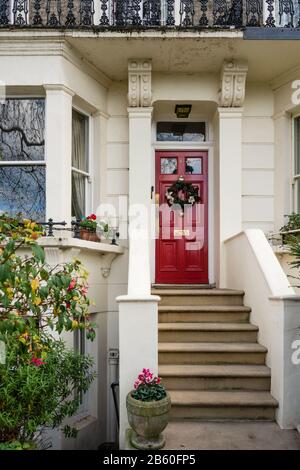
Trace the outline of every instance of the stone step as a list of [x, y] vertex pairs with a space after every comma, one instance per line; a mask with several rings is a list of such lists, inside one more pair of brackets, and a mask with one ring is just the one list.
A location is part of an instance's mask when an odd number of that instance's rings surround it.
[[264, 364], [267, 349], [257, 343], [248, 343], [196, 342], [166, 342], [158, 344], [159, 360], [159, 364], [245, 364]]
[[162, 306], [159, 304], [158, 308], [159, 318], [159, 322], [163, 323], [164, 322], [187, 322], [191, 323], [196, 322], [245, 322], [249, 321], [249, 315], [251, 311], [250, 307], [238, 306]]
[[162, 290], [166, 289], [168, 290], [189, 289], [195, 289], [199, 290], [208, 289], [215, 289], [215, 284], [200, 284], [202, 285], [196, 284], [153, 284], [152, 287], [153, 290], [162, 289]]
[[191, 419], [198, 420], [205, 419], [211, 420], [226, 419], [230, 420], [239, 419], [268, 420], [275, 420], [275, 411], [278, 404], [269, 392], [261, 391], [237, 391], [233, 390], [219, 391], [211, 391], [171, 390], [170, 394], [172, 405], [170, 415], [170, 419]]
[[271, 375], [269, 368], [263, 365], [159, 365], [159, 375], [162, 379], [163, 384], [167, 390], [226, 390], [230, 389], [235, 390], [262, 390], [269, 391]]
[[215, 305], [243, 305], [244, 292], [239, 290], [219, 289], [152, 289], [152, 294], [157, 295], [161, 297], [160, 306], [174, 306]]
[[249, 323], [175, 323], [159, 323], [158, 328], [158, 338], [159, 342], [256, 342], [258, 327]]

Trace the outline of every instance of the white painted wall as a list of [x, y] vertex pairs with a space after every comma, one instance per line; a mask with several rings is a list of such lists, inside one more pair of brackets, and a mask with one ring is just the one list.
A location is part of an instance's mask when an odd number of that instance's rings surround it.
[[273, 94], [269, 84], [253, 83], [246, 83], [246, 91], [242, 124], [242, 218], [243, 228], [259, 228], [266, 232], [272, 231], [274, 227], [274, 130], [272, 115], [273, 117]]
[[300, 422], [300, 397], [298, 392], [300, 385], [300, 366], [292, 362], [293, 342], [299, 338], [300, 325], [299, 308], [300, 297], [295, 294], [272, 249], [262, 231], [255, 229], [248, 229], [225, 242], [226, 256], [226, 287], [244, 290], [245, 294], [245, 305], [249, 305], [252, 309], [250, 319], [252, 323], [258, 325], [259, 331], [258, 341], [268, 349], [267, 358], [267, 364], [271, 369], [271, 393], [279, 401], [279, 407], [277, 413], [277, 421], [282, 428], [296, 428]]

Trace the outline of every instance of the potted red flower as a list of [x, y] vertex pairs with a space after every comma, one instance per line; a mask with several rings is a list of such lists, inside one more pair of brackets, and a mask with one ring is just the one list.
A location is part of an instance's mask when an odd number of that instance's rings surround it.
[[138, 377], [134, 384], [134, 390], [128, 393], [126, 401], [128, 420], [130, 425], [133, 430], [130, 438], [132, 446], [138, 449], [161, 449], [165, 444], [165, 440], [162, 434], [168, 423], [168, 418], [171, 405], [170, 397], [161, 383], [161, 379], [153, 374], [150, 370], [144, 368]]
[[95, 214], [91, 214], [88, 216], [83, 218], [79, 224], [80, 228], [80, 238], [84, 240], [94, 241], [95, 242], [99, 242], [99, 238], [96, 232], [97, 226], [97, 220], [96, 222], [97, 217]]

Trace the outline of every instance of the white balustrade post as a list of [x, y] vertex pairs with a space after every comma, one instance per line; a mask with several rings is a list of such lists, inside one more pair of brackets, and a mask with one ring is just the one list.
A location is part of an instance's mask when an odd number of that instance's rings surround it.
[[71, 217], [71, 180], [72, 154], [72, 98], [74, 94], [71, 90], [62, 85], [44, 85], [46, 92], [46, 126], [45, 147], [46, 169], [46, 217], [54, 219], [56, 221], [65, 221], [70, 225]]

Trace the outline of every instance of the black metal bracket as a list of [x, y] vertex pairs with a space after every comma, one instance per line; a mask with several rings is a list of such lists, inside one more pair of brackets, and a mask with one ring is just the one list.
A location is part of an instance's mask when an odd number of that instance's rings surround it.
[[74, 238], [80, 238], [80, 224], [81, 220], [80, 219], [75, 219], [77, 220], [73, 220], [71, 223], [72, 228], [74, 232]]
[[39, 222], [39, 226], [40, 225], [48, 227], [48, 231], [47, 236], [51, 237], [54, 236], [53, 231], [53, 230], [57, 225], [61, 226], [65, 226], [68, 224], [64, 221], [60, 222], [54, 222], [52, 218], [49, 218], [47, 222]]

